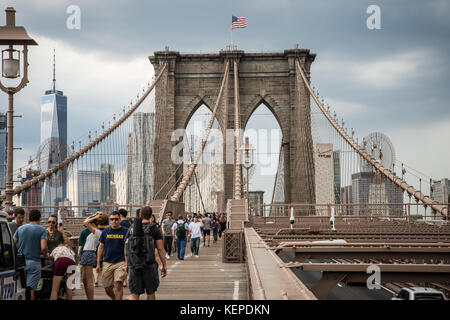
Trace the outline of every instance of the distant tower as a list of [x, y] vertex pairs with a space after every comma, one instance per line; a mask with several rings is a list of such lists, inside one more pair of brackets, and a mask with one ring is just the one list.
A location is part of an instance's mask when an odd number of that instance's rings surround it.
[[150, 113], [138, 112], [133, 115], [133, 133], [128, 136], [126, 177], [127, 181], [127, 203], [136, 204], [144, 204], [149, 200], [153, 199], [154, 192], [153, 179], [154, 172], [153, 161], [154, 137], [155, 113]]
[[[45, 91], [45, 95], [41, 97], [41, 117], [40, 148], [38, 156], [39, 157], [40, 169], [44, 172], [56, 165], [67, 157], [67, 97], [63, 95], [63, 92], [56, 90], [56, 75], [55, 52], [53, 58], [53, 69], [52, 90]], [[41, 193], [43, 206], [55, 206], [66, 198], [66, 172], [60, 172], [49, 179], [45, 180]], [[47, 214], [51, 213], [55, 210], [46, 209], [42, 210]]]

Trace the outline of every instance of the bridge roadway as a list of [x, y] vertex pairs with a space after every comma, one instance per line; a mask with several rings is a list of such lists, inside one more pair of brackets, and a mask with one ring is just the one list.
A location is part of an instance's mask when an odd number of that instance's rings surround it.
[[[384, 286], [382, 286], [378, 289], [368, 289], [365, 284], [352, 284], [352, 285], [340, 282], [328, 295], [324, 300], [390, 300], [395, 293]], [[299, 279], [311, 290], [317, 282], [318, 283], [322, 276], [322, 272], [305, 272], [297, 268], [294, 272]], [[322, 259], [312, 259], [308, 262], [315, 263], [330, 263], [333, 261]], [[293, 254], [287, 254], [281, 259], [285, 262], [291, 261], [293, 258]]]
[[[200, 247], [199, 258], [191, 257], [187, 257], [190, 253], [190, 242], [187, 243], [185, 260], [181, 261], [176, 258], [176, 252], [168, 262], [168, 275], [162, 279], [160, 277], [160, 285], [155, 296], [159, 300], [244, 300], [248, 299], [248, 288], [245, 263], [222, 263], [222, 240], [219, 239], [217, 243], [211, 243], [210, 247]], [[95, 287], [94, 300], [110, 300], [101, 284], [101, 279], [99, 279], [99, 287]], [[83, 287], [74, 291], [73, 300], [82, 300], [86, 299]], [[127, 286], [124, 290], [123, 300], [128, 300], [130, 292]], [[141, 295], [141, 299], [145, 299], [145, 295]]]

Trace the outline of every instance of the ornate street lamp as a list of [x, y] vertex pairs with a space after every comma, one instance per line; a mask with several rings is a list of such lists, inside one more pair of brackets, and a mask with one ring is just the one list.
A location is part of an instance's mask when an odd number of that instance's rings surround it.
[[254, 165], [254, 151], [256, 150], [253, 146], [249, 144], [249, 139], [247, 136], [245, 139], [245, 144], [244, 144], [238, 149], [240, 150], [243, 157], [243, 165], [246, 170], [246, 189], [247, 207], [249, 207], [249, 169], [253, 167]]
[[2, 60], [2, 67], [1, 74], [3, 78], [10, 79], [15, 79], [21, 76], [20, 68], [21, 56], [20, 51], [14, 48], [23, 46], [22, 56], [23, 64], [23, 76], [19, 84], [14, 87], [8, 87], [4, 85], [0, 78], [0, 89], [8, 94], [9, 101], [8, 112], [8, 121], [7, 119], [8, 131], [7, 169], [6, 176], [6, 191], [5, 189], [6, 200], [4, 206], [9, 209], [12, 205], [13, 187], [13, 124], [13, 95], [27, 85], [28, 81], [28, 46], [33, 45], [38, 45], [33, 39], [29, 37], [24, 27], [15, 25], [15, 8], [9, 7], [5, 10], [6, 14], [6, 25], [0, 27], [0, 46], [7, 46], [7, 49], [2, 50], [1, 56]]

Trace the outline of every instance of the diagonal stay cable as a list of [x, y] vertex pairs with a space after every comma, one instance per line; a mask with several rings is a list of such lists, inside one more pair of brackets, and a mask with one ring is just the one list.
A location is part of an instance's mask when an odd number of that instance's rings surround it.
[[377, 170], [409, 194], [421, 201], [424, 205], [431, 206], [433, 210], [435, 210], [443, 215], [443, 216], [448, 217], [448, 210], [447, 206], [439, 205], [438, 202], [425, 195], [420, 191], [416, 189], [400, 178], [394, 175], [390, 170], [385, 168], [371, 156], [362, 148], [349, 136], [345, 132], [326, 110], [320, 102], [313, 90], [312, 90], [300, 65], [299, 58], [295, 62], [297, 71], [300, 75], [305, 85], [316, 104], [331, 124], [350, 146], [356, 151]]
[[[64, 160], [54, 167], [50, 169], [36, 177], [32, 179], [27, 181], [23, 184], [14, 188], [12, 194], [12, 195], [16, 195], [28, 189], [39, 182], [44, 180], [60, 170], [64, 168], [77, 159], [86, 153], [102, 141], [118, 128], [123, 122], [127, 120], [146, 98], [153, 89], [157, 83], [167, 66], [167, 62], [166, 62], [152, 84], [143, 95], [127, 113], [126, 113], [110, 128], [97, 138], [80, 150]], [[6, 195], [0, 196], [0, 201], [4, 201], [6, 199]]]

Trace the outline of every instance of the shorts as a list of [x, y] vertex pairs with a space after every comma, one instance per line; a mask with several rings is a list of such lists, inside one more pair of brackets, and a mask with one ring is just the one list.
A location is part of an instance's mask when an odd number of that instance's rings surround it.
[[114, 282], [123, 282], [127, 277], [126, 266], [127, 268], [125, 261], [118, 262], [116, 263], [109, 263], [105, 261], [103, 261], [102, 279], [102, 283], [104, 288], [110, 287], [114, 285]]
[[41, 277], [41, 262], [36, 261], [32, 260], [26, 260], [26, 265], [24, 270], [26, 275], [26, 283], [27, 287], [31, 287], [34, 290], [36, 290], [40, 279]]
[[142, 270], [136, 271], [133, 266], [129, 268], [129, 287], [130, 293], [138, 295], [146, 293], [147, 294], [152, 294], [156, 291], [159, 286], [159, 280], [158, 265], [156, 262], [155, 264], [147, 265]]
[[62, 257], [58, 259], [57, 259], [54, 264], [54, 276], [63, 276], [66, 274], [68, 267], [72, 265], [76, 265], [74, 261], [71, 259], [66, 257]]
[[205, 236], [208, 235], [210, 235], [210, 229], [204, 229], [203, 231]]
[[82, 254], [80, 261], [81, 266], [82, 265], [86, 265], [91, 266], [94, 268], [96, 268], [97, 264], [97, 255], [95, 251], [91, 251], [87, 250], [89, 251], [83, 251]]

